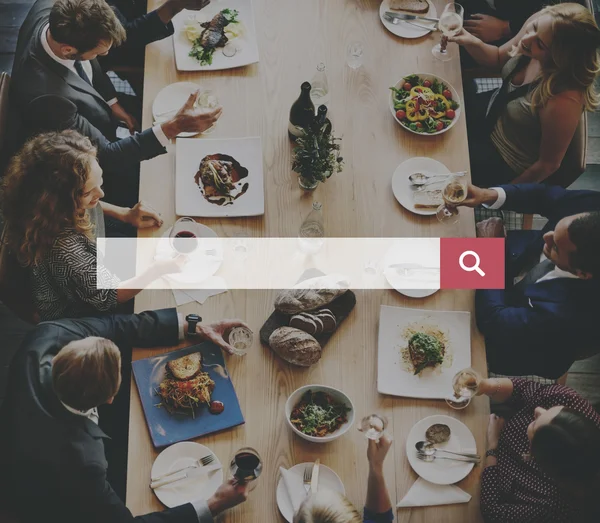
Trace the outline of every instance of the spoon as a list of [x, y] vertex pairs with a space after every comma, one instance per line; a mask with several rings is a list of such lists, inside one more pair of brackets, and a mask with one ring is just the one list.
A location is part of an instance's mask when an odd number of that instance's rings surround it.
[[417, 453], [417, 458], [423, 461], [428, 462], [433, 462], [434, 460], [441, 459], [470, 463], [479, 464], [481, 460], [472, 458], [461, 459], [457, 458], [447, 457], [436, 456], [423, 454], [421, 453]]
[[435, 448], [433, 443], [426, 441], [420, 441], [415, 444], [415, 446], [418, 452], [424, 455], [429, 456], [434, 456], [438, 452], [444, 452], [455, 455], [464, 457], [480, 459], [480, 455], [469, 453], [463, 453], [450, 451], [443, 449]]
[[441, 177], [446, 177], [454, 175], [455, 176], [460, 176], [466, 174], [466, 170], [461, 172], [452, 173], [438, 174], [430, 175], [419, 172], [414, 173], [409, 176], [409, 180], [413, 185], [420, 186], [425, 185], [431, 179]]

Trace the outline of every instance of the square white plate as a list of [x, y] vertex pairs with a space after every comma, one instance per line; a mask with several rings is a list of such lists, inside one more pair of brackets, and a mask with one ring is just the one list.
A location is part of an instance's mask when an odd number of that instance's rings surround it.
[[[378, 393], [407, 397], [437, 399], [443, 399], [452, 394], [452, 377], [460, 370], [471, 366], [470, 312], [436, 311], [394, 307], [382, 305], [380, 311], [378, 349]], [[447, 349], [451, 356], [451, 363], [448, 367], [444, 364], [435, 369], [425, 369], [417, 377], [408, 370], [402, 360], [401, 349], [407, 346], [408, 340], [403, 337], [404, 331], [410, 324], [421, 323], [436, 327], [445, 333], [448, 340]]]
[[[181, 216], [204, 217], [225, 217], [254, 216], [264, 214], [264, 187], [262, 146], [260, 136], [250, 138], [224, 139], [176, 139], [176, 215]], [[221, 206], [208, 202], [203, 196], [201, 190], [194, 180], [201, 161], [205, 156], [216, 153], [227, 154], [234, 158], [244, 167], [248, 169], [248, 176], [243, 180], [249, 182], [249, 187], [246, 193], [241, 196], [229, 205]]]
[[[173, 38], [176, 66], [179, 71], [218, 70], [228, 69], [248, 65], [259, 61], [259, 56], [252, 4], [251, 0], [225, 0], [217, 2], [213, 2], [200, 11], [183, 10], [173, 18], [174, 32]], [[191, 16], [195, 16], [200, 20], [210, 21], [217, 13], [226, 8], [235, 9], [240, 13], [238, 19], [244, 24], [245, 33], [234, 41], [239, 51], [232, 57], [223, 56], [222, 48], [217, 48], [213, 56], [213, 61], [211, 65], [200, 65], [199, 61], [189, 56], [193, 45], [186, 36], [183, 30], [186, 20]]]

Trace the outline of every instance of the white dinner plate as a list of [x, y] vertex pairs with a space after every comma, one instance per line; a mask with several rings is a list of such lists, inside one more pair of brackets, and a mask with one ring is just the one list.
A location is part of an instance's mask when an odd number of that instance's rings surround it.
[[392, 33], [397, 36], [410, 39], [419, 38], [428, 34], [433, 30], [433, 22], [415, 20], [415, 23], [422, 25], [432, 25], [432, 30], [423, 29], [405, 22], [401, 22], [395, 25], [384, 18], [384, 13], [388, 11], [407, 14], [413, 14], [417, 16], [424, 16], [432, 18], [437, 18], [437, 12], [436, 8], [431, 1], [428, 1], [430, 7], [427, 13], [419, 13], [419, 14], [400, 11], [395, 11], [390, 9], [390, 4], [389, 0], [383, 0], [380, 6], [379, 13], [381, 21], [386, 28]]
[[[219, 70], [245, 66], [259, 61], [259, 56], [254, 19], [252, 0], [222, 0], [217, 2], [214, 1], [200, 11], [183, 10], [172, 19], [174, 28], [173, 41], [176, 67], [180, 71]], [[217, 13], [226, 8], [238, 10], [239, 14], [238, 20], [244, 24], [244, 34], [231, 42], [235, 47], [235, 54], [231, 57], [224, 56], [223, 48], [216, 48], [211, 65], [200, 65], [199, 61], [189, 56], [192, 44], [185, 34], [184, 27], [187, 19], [193, 17], [199, 21], [210, 21]]]
[[[339, 476], [331, 469], [321, 463], [319, 474], [319, 488], [325, 488], [339, 493], [345, 496], [345, 488]], [[282, 477], [280, 475], [276, 490], [276, 499], [279, 510], [282, 515], [288, 523], [292, 523], [294, 515], [292, 504], [288, 494]], [[313, 463], [297, 464], [290, 468], [289, 472], [294, 473], [302, 479], [305, 470], [307, 466], [313, 467]]]
[[[452, 379], [458, 371], [471, 366], [471, 325], [469, 312], [414, 309], [381, 305], [380, 310], [378, 340], [378, 361], [377, 388], [379, 393], [402, 397], [433, 399], [446, 399], [452, 392]], [[415, 375], [403, 356], [408, 344], [408, 338], [412, 331], [416, 332], [433, 329], [441, 331], [446, 339], [446, 353], [443, 363], [435, 368], [426, 368], [419, 375]]]
[[[395, 197], [400, 204], [406, 209], [416, 214], [427, 216], [436, 214], [437, 209], [418, 209], [414, 207], [413, 193], [419, 188], [410, 183], [409, 176], [414, 173], [419, 172], [427, 174], [443, 174], [452, 172], [442, 163], [428, 157], [413, 157], [401, 163], [396, 169], [392, 177], [392, 189]], [[440, 178], [440, 182], [426, 186], [429, 189], [436, 188], [443, 188], [446, 179]]]
[[[182, 107], [192, 93], [201, 88], [199, 85], [191, 82], [178, 82], [169, 85], [162, 89], [157, 95], [153, 103], [152, 108], [153, 120], [156, 122], [166, 121], [171, 116], [167, 113], [173, 112], [173, 114]], [[177, 135], [179, 137], [191, 137], [199, 133], [189, 132], [183, 132]]]
[[[190, 261], [186, 264], [181, 272], [168, 275], [168, 278], [175, 282], [185, 284], [200, 283], [213, 276], [218, 272], [223, 260], [223, 249], [222, 244], [217, 235], [212, 229], [197, 222], [195, 232], [197, 237], [205, 239], [200, 244], [198, 249], [194, 252], [188, 255]], [[173, 256], [173, 251], [170, 240], [171, 227], [166, 231], [158, 242], [155, 260], [163, 259]], [[205, 253], [205, 251], [214, 249], [215, 253], [210, 255]]]
[[426, 481], [441, 485], [447, 485], [457, 483], [466, 477], [474, 467], [474, 463], [464, 463], [448, 460], [435, 460], [431, 462], [426, 462], [417, 458], [417, 451], [414, 445], [419, 441], [426, 441], [425, 432], [432, 424], [445, 424], [450, 428], [451, 434], [449, 441], [443, 444], [438, 444], [434, 446], [452, 451], [476, 453], [476, 441], [468, 427], [458, 420], [452, 417], [443, 415], [433, 415], [421, 420], [414, 425], [409, 433], [406, 443], [406, 450], [408, 461], [415, 472]]
[[[154, 493], [165, 506], [171, 508], [202, 499], [209, 499], [223, 482], [223, 469], [196, 477], [186, 479], [154, 489]], [[215, 459], [211, 466], [221, 464], [217, 456], [206, 446], [192, 442], [180, 442], [168, 447], [158, 455], [151, 469], [151, 477], [158, 477], [185, 466], [191, 465], [199, 459], [212, 454]]]

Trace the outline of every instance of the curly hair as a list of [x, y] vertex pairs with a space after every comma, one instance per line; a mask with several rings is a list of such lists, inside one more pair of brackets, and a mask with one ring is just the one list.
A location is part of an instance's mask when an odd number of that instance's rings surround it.
[[40, 261], [52, 247], [59, 234], [69, 227], [92, 239], [92, 225], [87, 214], [80, 207], [80, 199], [90, 171], [92, 161], [96, 155], [96, 149], [91, 143], [89, 139], [74, 131], [44, 133], [33, 138], [12, 158], [3, 181], [2, 193], [3, 213], [5, 221], [5, 235], [4, 239], [22, 265], [29, 266]]

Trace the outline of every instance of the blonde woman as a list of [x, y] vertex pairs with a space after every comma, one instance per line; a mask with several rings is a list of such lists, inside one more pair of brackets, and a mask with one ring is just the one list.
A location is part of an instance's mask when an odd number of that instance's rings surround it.
[[[78, 317], [114, 311], [118, 305], [131, 299], [143, 288], [162, 274], [177, 271], [179, 261], [157, 264], [141, 275], [121, 283], [105, 269], [96, 270], [96, 238], [104, 235], [104, 213], [138, 228], [163, 225], [161, 218], [141, 202], [130, 208], [119, 207], [102, 202], [102, 171], [96, 159], [96, 149], [87, 138], [74, 131], [39, 135], [28, 142], [11, 161], [4, 180], [3, 211], [5, 222], [5, 239], [21, 264], [29, 269], [34, 302], [42, 321], [67, 317]], [[97, 289], [97, 273], [105, 282], [104, 287], [119, 287]]]
[[595, 110], [599, 102], [594, 86], [594, 81], [600, 69], [600, 63], [597, 48], [600, 43], [600, 32], [592, 14], [587, 8], [575, 3], [565, 3], [547, 7], [530, 17], [516, 36], [500, 47], [486, 44], [465, 30], [449, 40], [462, 46], [480, 65], [501, 70], [504, 81], [500, 90], [477, 95], [475, 101], [467, 100], [467, 121], [473, 182], [484, 187], [504, 183], [542, 182], [558, 170], [580, 120], [583, 110]]
[[300, 507], [294, 518], [293, 523], [388, 523], [394, 520], [391, 502], [383, 474], [383, 463], [393, 441], [384, 434], [379, 441], [369, 440], [367, 455], [369, 463], [368, 492], [363, 517], [351, 503], [343, 495], [330, 491], [320, 491], [306, 499]]

